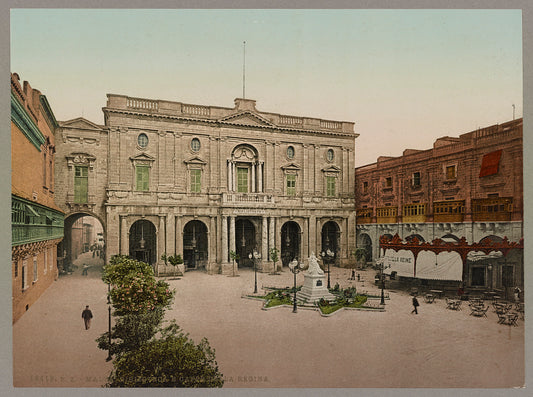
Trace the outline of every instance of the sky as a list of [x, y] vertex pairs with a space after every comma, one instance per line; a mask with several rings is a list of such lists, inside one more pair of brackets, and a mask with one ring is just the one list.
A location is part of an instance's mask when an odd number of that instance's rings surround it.
[[233, 108], [235, 98], [243, 96], [243, 62], [245, 57], [245, 97], [256, 100], [256, 108], [261, 111], [354, 122], [356, 134], [356, 167], [372, 163], [380, 156], [401, 156], [404, 149], [430, 149], [437, 137], [456, 136], [473, 130], [508, 121], [517, 118], [522, 116], [522, 16], [520, 10], [363, 10], [165, 10], [11, 9], [11, 70], [45, 94], [57, 119], [63, 121], [81, 117], [102, 125], [107, 93]]

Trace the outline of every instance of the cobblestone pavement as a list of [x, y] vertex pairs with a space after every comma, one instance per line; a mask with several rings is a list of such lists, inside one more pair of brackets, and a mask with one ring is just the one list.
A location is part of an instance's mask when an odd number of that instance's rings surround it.
[[[412, 314], [411, 297], [403, 291], [391, 291], [385, 312], [357, 311], [344, 311], [327, 318], [315, 311], [299, 309], [297, 313], [286, 307], [261, 311], [261, 302], [241, 298], [242, 294], [253, 293], [254, 272], [243, 268], [239, 277], [209, 276], [199, 271], [187, 272], [184, 277], [167, 279], [169, 283], [177, 292], [173, 308], [167, 312], [167, 319], [173, 318], [197, 343], [204, 336], [215, 349], [218, 365], [225, 377], [225, 387], [347, 387], [421, 387], [504, 388], [521, 386], [524, 381], [524, 322], [520, 320], [517, 327], [498, 324], [496, 315], [490, 308], [487, 317], [471, 317], [467, 305], [460, 311], [448, 311], [442, 298], [431, 304], [421, 303], [418, 315]], [[105, 362], [106, 353], [97, 349], [94, 339], [107, 329], [106, 287], [99, 278], [98, 268], [90, 268], [88, 277], [81, 277], [81, 266], [75, 274], [60, 278], [14, 326], [14, 381], [16, 386], [37, 386], [98, 387], [103, 385], [112, 365]], [[374, 270], [361, 271], [363, 278], [360, 282], [348, 280], [350, 270], [334, 268], [332, 272], [332, 285], [338, 282], [343, 286], [354, 285], [360, 290], [379, 293], [373, 282]], [[292, 286], [293, 276], [288, 270], [278, 275], [258, 274], [258, 286]], [[80, 311], [88, 303], [95, 314], [93, 325], [89, 331], [84, 330]], [[299, 274], [296, 281], [300, 286], [303, 282], [303, 275]]]

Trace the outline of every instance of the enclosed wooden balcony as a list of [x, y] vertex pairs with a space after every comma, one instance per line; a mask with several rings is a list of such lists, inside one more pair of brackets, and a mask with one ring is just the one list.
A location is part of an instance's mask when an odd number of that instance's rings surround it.
[[377, 223], [396, 223], [397, 221], [398, 210], [397, 207], [381, 207], [376, 209], [376, 217]]
[[404, 223], [421, 223], [426, 221], [426, 215], [427, 203], [415, 203], [413, 204], [407, 204], [403, 205], [403, 217], [402, 219]]
[[434, 216], [434, 222], [461, 222], [464, 220], [465, 204], [465, 200], [455, 200], [451, 201], [433, 202]]
[[357, 224], [365, 224], [372, 223], [373, 212], [373, 208], [362, 208], [357, 210], [357, 215], [356, 220]]
[[472, 215], [474, 221], [510, 221], [513, 209], [513, 201], [512, 197], [504, 197], [500, 198], [472, 199]]

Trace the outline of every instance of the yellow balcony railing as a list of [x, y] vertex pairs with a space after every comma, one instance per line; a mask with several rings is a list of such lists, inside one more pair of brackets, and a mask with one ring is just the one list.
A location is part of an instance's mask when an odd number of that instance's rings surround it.
[[433, 202], [434, 218], [434, 222], [462, 222], [464, 218], [465, 206], [465, 200], [455, 200], [451, 201]]
[[376, 209], [377, 224], [378, 223], [396, 223], [397, 221], [398, 210], [397, 207], [381, 207]]

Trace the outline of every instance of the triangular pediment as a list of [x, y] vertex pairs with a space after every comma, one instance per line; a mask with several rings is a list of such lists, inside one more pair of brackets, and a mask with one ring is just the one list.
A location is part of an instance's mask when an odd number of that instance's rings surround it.
[[155, 161], [155, 158], [145, 153], [142, 153], [135, 156], [130, 157], [130, 160], [135, 161]]
[[67, 121], [63, 121], [59, 122], [60, 127], [67, 128], [71, 128], [89, 130], [101, 130], [104, 128], [103, 127], [91, 122], [88, 120], [81, 117]]
[[334, 165], [330, 165], [322, 169], [323, 172], [336, 173], [340, 172], [341, 170], [340, 168]]
[[220, 122], [234, 124], [243, 125], [258, 126], [271, 127], [275, 127], [270, 121], [255, 113], [249, 111], [241, 112], [227, 116], [219, 120]]
[[184, 161], [184, 163], [191, 165], [195, 164], [196, 165], [205, 165], [208, 163], [200, 158], [201, 157], [196, 156]]
[[301, 170], [301, 167], [298, 165], [294, 163], [290, 163], [290, 164], [282, 166], [281, 168], [286, 171], [297, 171]]

